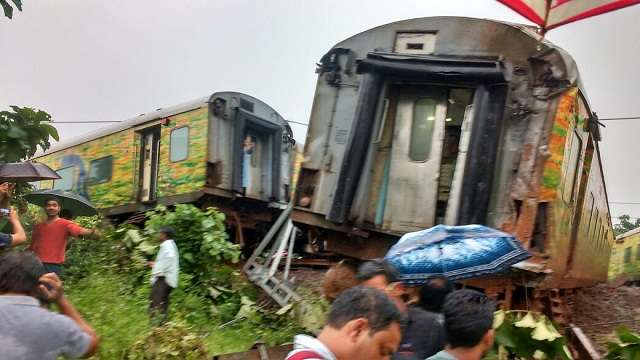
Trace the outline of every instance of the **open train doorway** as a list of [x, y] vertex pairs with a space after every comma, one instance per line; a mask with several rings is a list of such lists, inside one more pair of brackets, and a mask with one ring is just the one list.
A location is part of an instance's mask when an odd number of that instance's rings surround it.
[[140, 136], [140, 157], [139, 182], [138, 197], [141, 202], [151, 202], [156, 200], [157, 178], [159, 159], [160, 135], [160, 126], [154, 126], [145, 129], [139, 132]]
[[419, 85], [395, 84], [388, 87], [384, 101], [383, 113], [376, 141], [377, 145], [369, 199], [368, 221], [375, 223], [376, 227], [383, 229], [393, 229], [407, 232], [427, 228], [439, 223], [447, 223], [447, 212], [457, 207], [450, 201], [460, 180], [456, 176], [456, 172], [463, 172], [464, 159], [460, 159], [466, 152], [469, 124], [465, 124], [465, 118], [468, 122], [474, 92], [473, 88], [456, 88], [438, 85]]
[[279, 198], [282, 185], [280, 179], [281, 169], [282, 131], [281, 127], [238, 108], [235, 120], [235, 135], [234, 153], [238, 155], [234, 159], [234, 190], [246, 197], [268, 201]]

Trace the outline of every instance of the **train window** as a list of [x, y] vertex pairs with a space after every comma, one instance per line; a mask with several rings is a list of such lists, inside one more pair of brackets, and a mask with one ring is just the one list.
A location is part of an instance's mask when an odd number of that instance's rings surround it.
[[624, 258], [624, 263], [629, 263], [631, 261], [631, 257], [632, 249], [631, 247], [627, 247], [626, 249], [625, 247]]
[[436, 33], [432, 32], [427, 33], [405, 32], [399, 32], [396, 36], [396, 40], [394, 50], [396, 53], [411, 54], [433, 54], [435, 47]]
[[415, 101], [412, 126], [411, 131], [411, 136], [409, 152], [409, 156], [412, 161], [425, 162], [428, 158], [430, 153], [433, 135], [436, 119], [436, 111], [437, 103], [435, 99], [431, 98], [422, 98]]
[[640, 244], [638, 244], [636, 248], [636, 260], [640, 260]]
[[92, 184], [96, 184], [108, 182], [111, 180], [113, 163], [113, 157], [112, 155], [97, 159], [91, 161], [90, 165], [89, 176], [89, 182]]
[[53, 190], [72, 190], [75, 178], [75, 166], [69, 166], [55, 171], [61, 178], [54, 181]]
[[170, 162], [176, 162], [184, 160], [188, 158], [189, 142], [189, 127], [186, 126], [178, 128], [172, 130], [170, 136]]
[[575, 130], [570, 132], [567, 141], [567, 145], [565, 148], [565, 154], [563, 164], [563, 172], [562, 195], [563, 199], [567, 204], [574, 200], [575, 185], [578, 172], [579, 159], [582, 146], [582, 141]]

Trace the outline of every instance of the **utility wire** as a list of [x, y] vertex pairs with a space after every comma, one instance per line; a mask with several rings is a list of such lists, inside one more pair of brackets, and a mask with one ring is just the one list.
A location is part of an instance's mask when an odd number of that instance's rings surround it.
[[623, 202], [609, 201], [609, 204], [613, 204], [628, 205], [640, 205], [640, 202]]
[[628, 117], [619, 117], [603, 118], [599, 118], [596, 120], [601, 121], [616, 121], [635, 120], [640, 120], [640, 116], [632, 116]]
[[[87, 124], [106, 123], [119, 123], [123, 121], [54, 121], [53, 124]], [[285, 120], [290, 123], [295, 124], [306, 126], [309, 126], [307, 125], [309, 124], [300, 122], [289, 120]]]

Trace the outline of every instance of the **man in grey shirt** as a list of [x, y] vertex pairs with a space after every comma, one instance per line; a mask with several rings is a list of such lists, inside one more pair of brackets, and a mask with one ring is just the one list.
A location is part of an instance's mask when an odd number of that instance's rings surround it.
[[[44, 274], [44, 268], [37, 256], [30, 252], [8, 252], [0, 257], [0, 348], [2, 352], [1, 358], [7, 360], [56, 359], [60, 356], [67, 358], [90, 357], [96, 350], [100, 340], [94, 331], [83, 319], [76, 309], [63, 295], [62, 284], [58, 277], [53, 273]], [[56, 313], [41, 307], [38, 299], [43, 299], [57, 305], [60, 313]]]

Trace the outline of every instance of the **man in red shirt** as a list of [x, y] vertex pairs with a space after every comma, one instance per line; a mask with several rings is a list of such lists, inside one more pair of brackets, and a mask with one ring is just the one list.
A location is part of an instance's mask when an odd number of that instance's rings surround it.
[[86, 229], [69, 220], [61, 218], [59, 215], [61, 210], [60, 201], [56, 198], [51, 198], [45, 201], [44, 209], [47, 216], [47, 220], [34, 226], [32, 236], [32, 240], [30, 248], [41, 260], [47, 273], [54, 272], [60, 277], [63, 263], [65, 262], [65, 254], [68, 236], [92, 236], [97, 237], [99, 233], [94, 229]]

